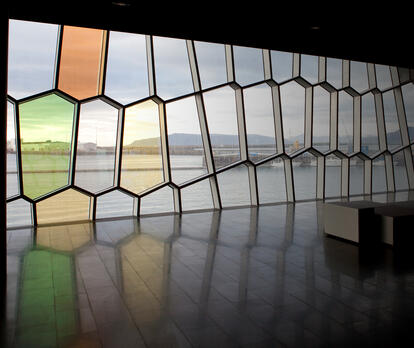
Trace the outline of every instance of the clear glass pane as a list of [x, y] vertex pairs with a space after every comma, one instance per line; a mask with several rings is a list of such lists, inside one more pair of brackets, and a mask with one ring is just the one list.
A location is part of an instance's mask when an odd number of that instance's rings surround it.
[[392, 82], [391, 78], [390, 67], [385, 65], [380, 65], [376, 64], [375, 66], [376, 76], [377, 87], [381, 90], [383, 90], [392, 86]]
[[402, 91], [405, 110], [410, 140], [410, 142], [414, 142], [414, 85], [412, 82], [401, 87]]
[[324, 89], [320, 87], [314, 87], [313, 116], [313, 147], [321, 152], [325, 152], [329, 150], [330, 121], [330, 94]]
[[368, 89], [368, 79], [367, 64], [362, 62], [351, 61], [350, 64], [351, 71], [350, 75], [351, 81], [351, 87], [355, 89], [356, 91], [360, 93]]
[[409, 188], [408, 183], [407, 171], [405, 158], [404, 155], [404, 151], [400, 151], [393, 156], [393, 162], [394, 174], [395, 186], [396, 190], [406, 190]]
[[325, 160], [325, 197], [337, 197], [341, 195], [341, 159], [334, 155], [328, 155]]
[[305, 89], [295, 82], [290, 82], [280, 87], [280, 92], [282, 116], [284, 137], [285, 150], [287, 153], [291, 153], [303, 147], [304, 145], [304, 125], [305, 117], [304, 119], [305, 105]]
[[186, 211], [200, 209], [213, 209], [213, 204], [210, 183], [209, 179], [207, 179], [196, 183], [181, 190], [181, 194], [182, 206], [183, 211]]
[[95, 100], [81, 105], [80, 111], [76, 163], [75, 185], [94, 193], [113, 186], [114, 182], [115, 154], [117, 133], [118, 117], [118, 110], [106, 103], [100, 100]]
[[271, 88], [266, 84], [263, 84], [244, 89], [244, 99], [245, 117], [247, 138], [249, 159], [255, 162], [259, 161], [275, 153], [276, 151], [275, 133], [272, 96]]
[[376, 113], [374, 97], [371, 93], [362, 96], [361, 125], [361, 151], [369, 156], [370, 156], [379, 151], [378, 131]]
[[250, 205], [250, 198], [249, 183], [248, 170], [246, 166], [240, 165], [217, 175], [222, 205], [224, 207], [241, 206], [246, 205]]
[[100, 92], [102, 73], [101, 69], [104, 56], [104, 49], [105, 31], [101, 30], [77, 27], [64, 26], [59, 70], [59, 78], [58, 87], [63, 91], [78, 99], [82, 99], [94, 96]]
[[341, 59], [331, 58], [327, 58], [326, 63], [327, 61], [327, 82], [337, 89], [340, 89], [342, 86], [342, 61]]
[[31, 204], [23, 199], [19, 199], [14, 201], [7, 203], [7, 228], [16, 227], [28, 226], [32, 225], [32, 219]]
[[279, 158], [271, 161], [263, 164], [257, 167], [257, 174], [258, 188], [259, 200], [260, 204], [267, 203], [272, 203], [286, 201], [286, 187], [285, 182], [284, 161]]
[[203, 89], [211, 87], [222, 84], [227, 82], [226, 63], [224, 45], [220, 44], [211, 43], [195, 41], [194, 43], [196, 51], [196, 54], [201, 83]]
[[121, 171], [121, 186], [135, 193], [139, 193], [164, 181], [161, 148], [160, 127], [158, 105], [151, 100], [147, 101], [130, 107], [125, 110]]
[[57, 40], [58, 26], [50, 24], [32, 22], [16, 20], [9, 20], [9, 43], [8, 66], [8, 94], [17, 99], [21, 98], [53, 88]]
[[338, 98], [338, 149], [344, 153], [348, 154], [353, 152], [353, 99], [350, 95], [345, 92], [341, 91]]
[[386, 176], [385, 165], [384, 156], [380, 156], [378, 157], [372, 161], [372, 192], [386, 192], [387, 190]]
[[292, 160], [293, 173], [295, 196], [296, 200], [312, 199], [316, 198], [316, 176], [317, 164], [316, 157], [309, 153], [304, 153]]
[[316, 84], [318, 81], [318, 56], [301, 54], [301, 71], [300, 75], [311, 84]]
[[144, 35], [126, 33], [111, 31], [109, 38], [108, 56], [107, 61], [105, 90], [105, 94], [110, 97], [123, 104], [127, 104], [146, 97], [149, 95], [146, 49], [146, 43]]
[[393, 91], [388, 91], [390, 92], [383, 93], [383, 103], [385, 123], [386, 128], [387, 140], [387, 146], [390, 151], [398, 147], [402, 144], [399, 124], [394, 95]]
[[349, 194], [353, 195], [358, 194], [362, 194], [364, 189], [364, 161], [358, 157], [354, 157], [350, 159], [349, 176]]
[[128, 195], [120, 191], [112, 191], [108, 193], [97, 197], [96, 218], [108, 218], [115, 217], [132, 216], [134, 215], [133, 210], [134, 197]]
[[281, 82], [292, 78], [293, 64], [293, 57], [292, 53], [287, 52], [275, 51], [271, 51], [272, 71], [273, 79], [277, 81], [277, 82]]
[[22, 154], [23, 186], [24, 194], [31, 198], [35, 198], [60, 188], [68, 184], [70, 157], [74, 111], [74, 105], [66, 100], [54, 94], [51, 94], [19, 105], [21, 146]]
[[140, 204], [140, 215], [159, 213], [174, 212], [174, 208], [173, 191], [170, 187], [166, 186], [166, 187], [161, 188], [150, 194], [142, 197]]
[[75, 221], [80, 221], [89, 220], [90, 198], [89, 196], [72, 189], [68, 189], [56, 195], [41, 201], [36, 204], [37, 212], [37, 220], [38, 224], [57, 223]]
[[207, 171], [198, 115], [194, 96], [166, 104], [167, 128], [172, 180], [174, 183], [179, 184], [195, 178], [203, 174], [207, 173]]
[[237, 117], [235, 99], [235, 91], [230, 87], [224, 87], [203, 94], [206, 115], [215, 165], [216, 169], [222, 167], [240, 160], [240, 154]]
[[236, 82], [242, 85], [247, 85], [256, 82], [264, 80], [263, 60], [262, 51], [261, 49], [253, 48], [249, 47], [233, 46], [235, 73]]
[[7, 198], [14, 196], [19, 194], [19, 181], [17, 159], [16, 150], [17, 152], [17, 139], [16, 134], [15, 119], [14, 106], [11, 102], [7, 102], [7, 166], [6, 170], [7, 178]]
[[155, 67], [156, 77], [157, 95], [165, 100], [193, 92], [193, 86], [186, 44], [185, 40], [159, 37], [154, 37], [153, 40], [154, 45]]

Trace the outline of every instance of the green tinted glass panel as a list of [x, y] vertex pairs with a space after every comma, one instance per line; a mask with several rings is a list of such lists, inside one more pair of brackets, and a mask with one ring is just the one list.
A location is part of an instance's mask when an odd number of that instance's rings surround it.
[[22, 160], [23, 184], [24, 194], [33, 199], [55, 190], [68, 184], [74, 108], [74, 104], [54, 94], [52, 94], [21, 104], [19, 107]]

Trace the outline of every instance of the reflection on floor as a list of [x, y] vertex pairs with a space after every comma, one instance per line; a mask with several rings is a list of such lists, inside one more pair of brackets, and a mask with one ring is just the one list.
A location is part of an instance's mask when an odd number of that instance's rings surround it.
[[[8, 276], [6, 322], [3, 326], [1, 347], [287, 347], [372, 345], [391, 346], [408, 334], [414, 318], [414, 267], [394, 254], [392, 249], [385, 249], [365, 255], [354, 245], [323, 236], [320, 203], [312, 202], [187, 214], [181, 216], [162, 216], [91, 223], [8, 231]], [[379, 201], [407, 199], [409, 192], [402, 192], [391, 196], [379, 195], [372, 197]]]

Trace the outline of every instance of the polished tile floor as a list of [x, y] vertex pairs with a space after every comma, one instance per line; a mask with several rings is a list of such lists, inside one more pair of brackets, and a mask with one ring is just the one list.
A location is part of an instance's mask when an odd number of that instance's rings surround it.
[[[403, 338], [412, 339], [405, 346], [413, 346], [412, 333], [414, 326], [414, 263], [410, 257], [398, 257], [389, 247], [368, 253], [357, 246], [323, 236], [321, 203], [305, 202], [210, 212], [106, 221], [30, 229], [8, 230], [8, 278], [5, 316], [1, 336], [1, 347], [285, 347], [311, 347], [400, 346]], [[391, 195], [378, 195], [371, 198], [378, 201], [413, 199], [408, 191]]]

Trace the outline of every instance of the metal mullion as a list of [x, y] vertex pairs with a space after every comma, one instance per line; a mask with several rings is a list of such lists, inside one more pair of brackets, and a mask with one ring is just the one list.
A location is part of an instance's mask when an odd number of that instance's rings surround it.
[[367, 67], [368, 83], [368, 89], [371, 90], [377, 88], [376, 70], [375, 65], [376, 64], [371, 63], [367, 63]]
[[295, 202], [295, 198], [294, 183], [293, 177], [292, 160], [289, 158], [284, 158], [284, 165], [285, 177], [286, 193], [286, 197], [288, 202]]
[[394, 97], [399, 125], [402, 143], [402, 146], [408, 146], [410, 143], [410, 139], [409, 135], [405, 109], [402, 92], [401, 87], [396, 87], [393, 91], [394, 93]]
[[187, 53], [189, 62], [192, 79], [193, 84], [194, 92], [200, 92], [201, 90], [201, 83], [200, 78], [197, 61], [195, 48], [194, 43], [194, 41], [190, 40], [186, 40]]
[[103, 29], [102, 34], [102, 44], [101, 48], [100, 65], [99, 75], [98, 82], [98, 95], [102, 95], [104, 91], [105, 85], [105, 79], [107, 62], [108, 48], [109, 35], [109, 31]]
[[414, 187], [414, 177], [413, 160], [412, 156], [411, 147], [409, 146], [405, 148], [404, 147], [403, 152], [405, 160], [407, 176], [409, 187], [409, 189], [413, 189]]
[[140, 212], [141, 200], [139, 197], [133, 197], [133, 201], [132, 216], [138, 217], [140, 216]]
[[391, 79], [392, 83], [392, 87], [395, 87], [399, 85], [400, 84], [400, 80], [398, 70], [398, 69], [399, 68], [391, 66], [393, 67], [389, 67], [390, 71]]
[[348, 60], [343, 60], [342, 63], [342, 89], [346, 88], [350, 86], [350, 61]]
[[53, 81], [53, 88], [57, 89], [58, 87], [59, 79], [60, 67], [61, 55], [63, 40], [63, 35], [64, 27], [63, 25], [59, 25], [57, 43], [56, 48], [55, 65]]
[[299, 77], [300, 77], [301, 67], [300, 68], [301, 62], [301, 54], [297, 53], [293, 53], [293, 58], [292, 71], [292, 75], [293, 79]]
[[361, 96], [354, 96], [353, 99], [353, 152], [360, 152], [361, 150]]
[[187, 187], [200, 182], [209, 178], [215, 174], [213, 173], [206, 173], [208, 174], [204, 174], [192, 179], [186, 181], [178, 185], [177, 186], [181, 189], [183, 189]]
[[235, 72], [233, 55], [233, 47], [230, 45], [226, 44], [225, 47], [226, 70], [227, 78], [227, 82], [235, 82]]
[[31, 205], [32, 222], [33, 226], [37, 226], [38, 225], [37, 218], [37, 203], [33, 202]]
[[395, 192], [395, 182], [393, 166], [393, 162], [392, 157], [390, 153], [384, 153], [384, 159], [386, 175], [387, 189], [387, 191], [391, 192]]
[[387, 132], [385, 122], [382, 94], [380, 93], [374, 93], [375, 109], [377, 123], [377, 127], [379, 142], [379, 147], [380, 151], [384, 151], [387, 150]]
[[345, 197], [349, 195], [349, 163], [350, 161], [348, 157], [341, 159], [341, 197]]
[[250, 196], [251, 205], [256, 206], [259, 204], [258, 191], [257, 178], [256, 167], [250, 164], [251, 165], [247, 165], [248, 171], [249, 184]]
[[262, 53], [264, 72], [264, 78], [265, 80], [269, 80], [272, 79], [272, 72], [271, 59], [270, 50], [268, 49], [262, 49]]
[[321, 55], [318, 59], [318, 83], [322, 83], [326, 81], [326, 80], [327, 72], [326, 74], [327, 68], [327, 62], [326, 57], [321, 57]]
[[145, 35], [146, 43], [146, 51], [147, 63], [148, 81], [148, 85], [149, 95], [156, 95], [157, 90], [156, 87], [155, 65], [154, 53], [153, 36], [149, 35]]
[[272, 96], [273, 112], [274, 120], [275, 136], [277, 148], [277, 153], [284, 153], [285, 151], [283, 133], [283, 125], [281, 105], [280, 98], [280, 87], [277, 85], [271, 87]]
[[364, 162], [364, 174], [363, 172], [364, 181], [363, 190], [365, 195], [371, 195], [372, 193], [372, 160], [370, 159], [365, 159]]
[[305, 121], [304, 138], [305, 136], [304, 143], [304, 148], [308, 148], [312, 146], [312, 137], [313, 131], [312, 127], [313, 123], [313, 87], [309, 87], [305, 89]]
[[97, 202], [97, 198], [94, 196], [90, 196], [89, 209], [89, 220], [94, 221], [96, 221], [96, 214]]
[[121, 179], [122, 161], [123, 133], [125, 113], [125, 109], [121, 107], [118, 111], [117, 135], [116, 141], [115, 156], [114, 175], [113, 182], [113, 186], [115, 187], [119, 187], [120, 185]]
[[70, 159], [69, 168], [69, 175], [68, 182], [70, 186], [74, 185], [76, 173], [75, 174], [76, 168], [77, 144], [78, 138], [80, 118], [80, 113], [81, 105], [77, 103], [76, 103], [74, 108], [75, 108], [74, 112], [72, 132], [72, 139]]
[[159, 115], [160, 131], [161, 142], [162, 160], [163, 168], [164, 182], [170, 182], [172, 177], [171, 172], [171, 166], [169, 152], [168, 137], [168, 133], [166, 115], [165, 104], [161, 102], [158, 106]]
[[175, 186], [171, 189], [173, 189], [173, 194], [174, 208], [174, 212], [177, 213], [181, 213], [182, 211], [182, 206], [181, 193], [178, 187]]
[[[12, 97], [9, 96], [10, 99], [14, 100], [20, 104], [23, 104], [30, 101], [34, 100], [53, 94], [62, 94], [62, 96], [70, 96], [65, 93], [60, 91], [52, 88], [48, 90], [40, 92], [21, 98], [17, 100]], [[75, 101], [77, 99], [73, 98], [69, 101], [73, 103], [74, 99]]]
[[220, 174], [226, 171], [236, 167], [244, 164], [247, 163], [247, 160], [239, 160], [241, 161], [237, 161], [223, 167], [219, 168], [216, 170], [216, 174]]
[[338, 148], [338, 115], [339, 101], [338, 103], [339, 94], [336, 90], [335, 92], [330, 92], [330, 150], [337, 150]]
[[239, 142], [240, 152], [240, 160], [248, 160], [248, 148], [246, 128], [244, 113], [244, 109], [243, 90], [239, 87], [235, 89], [236, 109], [238, 128]]
[[326, 169], [325, 162], [325, 157], [323, 156], [317, 156], [317, 167], [316, 188], [316, 198], [319, 199], [324, 199], [325, 197], [325, 167]]
[[18, 178], [19, 190], [19, 195], [22, 195], [24, 193], [23, 188], [24, 187], [23, 182], [23, 175], [22, 156], [21, 145], [20, 124], [20, 116], [18, 104], [15, 104], [14, 111], [15, 128], [16, 134], [15, 133], [16, 139], [16, 162]]

